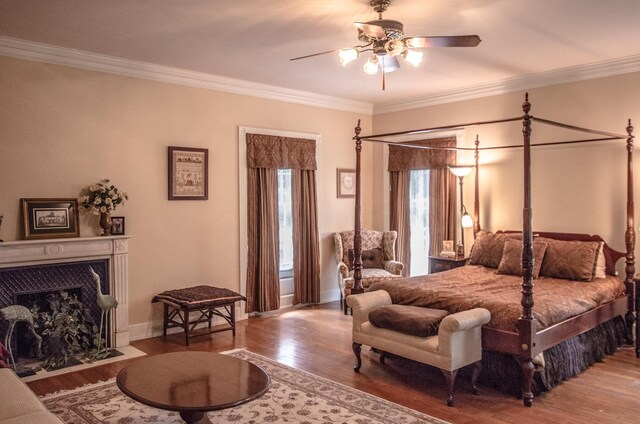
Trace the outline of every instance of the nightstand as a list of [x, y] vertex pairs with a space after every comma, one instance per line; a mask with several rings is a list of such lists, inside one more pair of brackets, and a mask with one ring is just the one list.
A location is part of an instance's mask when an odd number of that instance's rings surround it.
[[468, 258], [455, 259], [451, 258], [447, 258], [436, 256], [429, 256], [429, 273], [431, 274], [444, 271], [463, 266], [467, 263]]

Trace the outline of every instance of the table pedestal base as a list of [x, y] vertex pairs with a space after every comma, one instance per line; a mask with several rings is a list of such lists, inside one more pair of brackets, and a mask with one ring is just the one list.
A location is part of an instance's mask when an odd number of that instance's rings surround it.
[[188, 424], [209, 424], [211, 423], [204, 412], [185, 411], [183, 412], [179, 412], [180, 417]]

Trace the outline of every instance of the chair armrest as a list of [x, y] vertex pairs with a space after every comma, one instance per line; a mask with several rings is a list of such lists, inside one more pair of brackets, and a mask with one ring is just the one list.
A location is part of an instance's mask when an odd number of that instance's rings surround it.
[[377, 307], [392, 304], [391, 298], [387, 292], [383, 290], [379, 290], [371, 292], [367, 292], [355, 295], [349, 295], [346, 299], [347, 305], [352, 308], [353, 316], [353, 330], [355, 331], [360, 328], [361, 325], [368, 321], [368, 316], [369, 312]]
[[339, 274], [342, 278], [346, 278], [349, 277], [349, 270], [346, 264], [342, 261], [340, 261], [339, 263], [338, 261], [337, 269]]
[[404, 264], [401, 262], [395, 261], [389, 260], [391, 261], [386, 261], [384, 264], [384, 268], [386, 271], [391, 273], [395, 275], [402, 275], [402, 272], [404, 268]]

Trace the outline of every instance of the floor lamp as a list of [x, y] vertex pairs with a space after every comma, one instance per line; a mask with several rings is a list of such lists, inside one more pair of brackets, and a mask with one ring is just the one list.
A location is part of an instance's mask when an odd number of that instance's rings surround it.
[[469, 175], [474, 168], [474, 166], [462, 165], [448, 165], [449, 170], [457, 177], [458, 177], [460, 189], [460, 214], [461, 232], [456, 249], [456, 255], [458, 259], [464, 257], [464, 229], [473, 226], [473, 220], [467, 212], [463, 202], [463, 180], [465, 176]]

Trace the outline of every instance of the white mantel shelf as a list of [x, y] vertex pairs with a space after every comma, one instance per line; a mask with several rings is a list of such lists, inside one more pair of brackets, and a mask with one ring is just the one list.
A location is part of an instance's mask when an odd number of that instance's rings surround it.
[[8, 241], [0, 243], [0, 268], [46, 264], [50, 264], [97, 259], [109, 259], [110, 292], [119, 302], [115, 315], [115, 324], [110, 328], [115, 328], [114, 341], [116, 347], [129, 346], [128, 289], [128, 240], [130, 236], [102, 236], [97, 237], [86, 237], [51, 239]]

